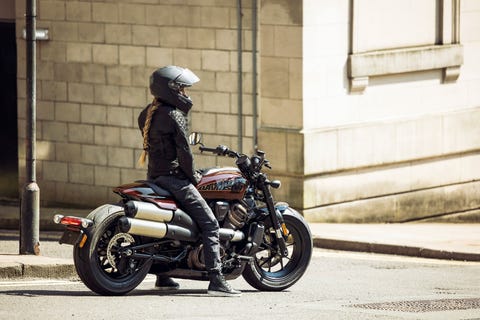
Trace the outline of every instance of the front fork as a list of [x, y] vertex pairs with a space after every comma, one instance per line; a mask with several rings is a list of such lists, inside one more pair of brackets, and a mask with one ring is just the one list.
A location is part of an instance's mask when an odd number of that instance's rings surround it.
[[282, 215], [278, 216], [275, 209], [273, 197], [267, 179], [263, 176], [261, 183], [261, 187], [264, 195], [267, 208], [270, 214], [271, 221], [275, 231], [275, 235], [279, 246], [281, 255], [284, 257], [288, 257], [288, 251], [285, 240], [283, 236], [287, 236], [287, 232]]

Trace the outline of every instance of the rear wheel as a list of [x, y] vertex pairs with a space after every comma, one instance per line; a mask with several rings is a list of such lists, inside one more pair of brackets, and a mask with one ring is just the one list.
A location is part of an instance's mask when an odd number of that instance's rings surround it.
[[274, 228], [270, 225], [265, 225], [264, 239], [259, 251], [254, 255], [254, 261], [247, 265], [242, 275], [250, 285], [259, 290], [268, 291], [281, 291], [291, 286], [301, 278], [309, 264], [312, 252], [312, 238], [308, 227], [302, 216], [290, 209], [286, 209], [293, 213], [284, 215], [284, 221], [289, 233], [285, 239], [288, 251], [288, 257], [282, 257], [276, 241], [275, 232]]
[[95, 223], [89, 233], [89, 238], [82, 249], [77, 244], [74, 248], [74, 262], [78, 275], [86, 286], [93, 291], [102, 295], [122, 295], [127, 293], [137, 287], [145, 278], [150, 268], [152, 262], [148, 260], [137, 260], [121, 254], [127, 247], [140, 244], [140, 238], [124, 233], [119, 230], [117, 225], [118, 219], [124, 215], [123, 210], [113, 213], [109, 210], [105, 210], [98, 213], [94, 218]]

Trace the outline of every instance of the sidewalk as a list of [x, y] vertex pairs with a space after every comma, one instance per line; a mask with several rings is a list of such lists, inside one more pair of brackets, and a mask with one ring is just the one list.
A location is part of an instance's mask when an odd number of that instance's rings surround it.
[[463, 224], [457, 223], [419, 223], [387, 224], [325, 224], [315, 223], [310, 225], [314, 240], [314, 247], [330, 249], [401, 255], [428, 258], [467, 261], [480, 261], [480, 224], [476, 223]]
[[[340, 224], [310, 223], [314, 246], [318, 248], [376, 253], [440, 259], [467, 261], [480, 261], [480, 224], [430, 223], [384, 224]], [[19, 255], [18, 224], [18, 207], [0, 207], [0, 278], [21, 278], [34, 277], [55, 278], [76, 277], [75, 269], [73, 265], [72, 246], [58, 244], [57, 240], [61, 234], [57, 231], [43, 231], [52, 228], [51, 218], [54, 213], [63, 212], [82, 216], [86, 216], [89, 210], [77, 210], [41, 209], [40, 256], [24, 255]]]

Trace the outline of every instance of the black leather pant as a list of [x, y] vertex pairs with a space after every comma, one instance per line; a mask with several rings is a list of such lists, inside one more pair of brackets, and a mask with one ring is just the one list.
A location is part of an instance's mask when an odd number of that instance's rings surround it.
[[219, 239], [219, 224], [211, 209], [195, 187], [188, 179], [181, 179], [173, 175], [169, 176], [159, 176], [153, 180], [159, 186], [171, 192], [177, 201], [183, 207], [181, 208], [192, 217], [200, 228], [202, 235], [206, 269], [209, 271], [217, 272], [221, 271], [221, 267]]

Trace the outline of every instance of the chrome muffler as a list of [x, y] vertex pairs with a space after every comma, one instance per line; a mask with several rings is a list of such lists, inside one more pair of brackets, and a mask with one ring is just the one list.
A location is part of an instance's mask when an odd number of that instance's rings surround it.
[[[199, 234], [196, 229], [192, 230], [181, 226], [169, 224], [162, 222], [151, 221], [131, 218], [123, 216], [119, 220], [119, 226], [121, 231], [123, 232], [141, 236], [151, 237], [160, 239], [163, 238], [193, 242], [197, 241]], [[223, 228], [220, 228], [219, 235], [220, 240], [236, 242], [244, 240], [245, 236], [242, 231]]]
[[174, 211], [161, 208], [152, 203], [146, 202], [134, 201], [130, 201], [125, 204], [124, 209], [126, 216], [130, 218], [152, 221], [170, 223], [174, 225], [181, 226], [186, 228], [191, 229], [197, 232], [197, 228], [196, 224], [189, 215], [182, 210], [178, 209]]
[[135, 218], [143, 220], [155, 221], [162, 222], [169, 222], [173, 219], [174, 213], [172, 210], [168, 210], [160, 208], [153, 203], [136, 201], [130, 201], [125, 204], [124, 209], [126, 216], [131, 218]]
[[165, 224], [167, 223], [161, 222], [151, 221], [131, 218], [127, 217], [121, 217], [119, 220], [119, 227], [122, 232], [133, 234], [135, 235], [151, 237], [160, 239], [163, 238], [167, 238], [175, 240], [180, 240], [193, 242], [197, 240], [199, 235], [195, 230], [191, 230], [180, 226]]
[[[152, 203], [136, 201], [131, 200], [125, 204], [124, 209], [126, 216], [119, 219], [119, 225], [122, 232], [128, 233], [141, 236], [146, 236], [156, 238], [167, 238], [175, 240], [180, 240], [193, 242], [198, 240], [199, 234], [197, 226], [190, 216], [180, 209], [174, 211], [161, 208]], [[220, 240], [238, 242], [246, 238], [242, 231], [225, 228], [220, 228], [219, 233]]]

